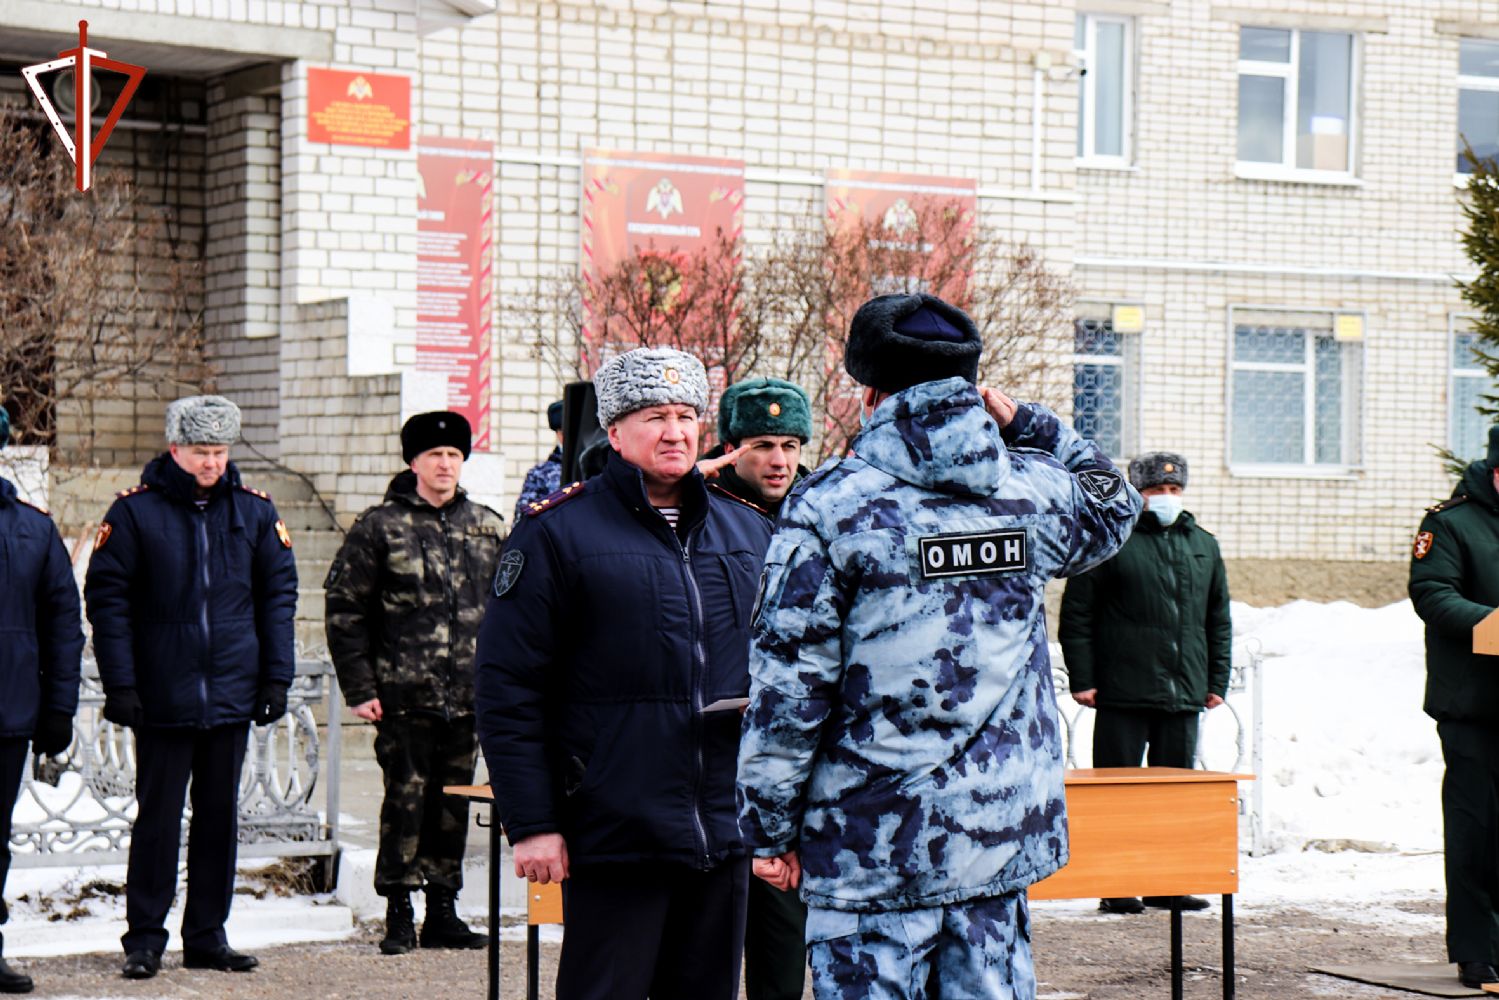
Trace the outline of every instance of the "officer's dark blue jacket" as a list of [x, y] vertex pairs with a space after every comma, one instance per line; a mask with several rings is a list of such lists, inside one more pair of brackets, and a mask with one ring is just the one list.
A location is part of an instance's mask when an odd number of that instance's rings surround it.
[[658, 860], [707, 868], [746, 853], [736, 822], [735, 777], [740, 715], [734, 711], [699, 714], [711, 702], [748, 693], [749, 615], [772, 525], [751, 508], [708, 489], [695, 469], [685, 485], [680, 537], [649, 503], [640, 471], [612, 452], [602, 474], [550, 498], [515, 525], [503, 555], [478, 642], [476, 690], [480, 738], [503, 823], [512, 843], [539, 833], [563, 833], [571, 864]]
[[141, 485], [121, 493], [109, 510], [86, 575], [85, 595], [100, 678], [106, 690], [133, 686], [142, 700], [146, 726], [205, 728], [250, 720], [262, 683], [291, 684], [295, 670], [294, 627], [297, 575], [289, 537], [282, 539], [277, 511], [269, 498], [242, 486], [238, 470], [231, 462], [201, 511], [194, 503], [194, 479], [166, 453], [145, 466]]
[[83, 638], [78, 593], [69, 559], [55, 525], [46, 514], [18, 500], [15, 486], [0, 478], [0, 738], [30, 738], [41, 713], [54, 712], [72, 716], [77, 706]]

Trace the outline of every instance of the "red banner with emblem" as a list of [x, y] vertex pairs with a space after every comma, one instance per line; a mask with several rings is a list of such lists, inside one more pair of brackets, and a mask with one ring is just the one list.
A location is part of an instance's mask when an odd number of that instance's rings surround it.
[[[825, 177], [825, 199], [829, 232], [839, 253], [854, 259], [847, 272], [864, 275], [868, 282], [839, 292], [838, 315], [829, 318], [831, 328], [845, 334], [853, 314], [866, 298], [882, 294], [924, 291], [956, 303], [963, 298], [969, 277], [965, 252], [977, 217], [977, 181], [967, 179], [911, 174], [831, 169]], [[856, 428], [860, 391], [843, 370], [843, 336], [829, 337], [827, 360], [829, 387], [826, 418], [828, 428], [846, 436]]]
[[487, 141], [425, 137], [417, 139], [417, 165], [419, 174], [417, 280], [418, 284], [416, 366], [419, 371], [441, 373], [447, 377], [449, 408], [465, 415], [474, 429], [473, 449], [489, 451], [492, 367], [494, 147]]
[[582, 176], [582, 273], [584, 285], [583, 363], [590, 373], [612, 353], [643, 345], [676, 347], [698, 355], [721, 388], [725, 359], [715, 357], [712, 348], [732, 322], [739, 248], [743, 225], [744, 163], [738, 160], [681, 155], [585, 149]]
[[411, 80], [405, 76], [315, 68], [307, 70], [308, 139], [314, 142], [396, 149], [410, 148]]

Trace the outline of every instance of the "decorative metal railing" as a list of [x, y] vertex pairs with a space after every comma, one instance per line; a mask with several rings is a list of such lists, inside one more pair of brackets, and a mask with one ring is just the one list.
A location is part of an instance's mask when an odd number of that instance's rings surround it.
[[[1205, 713], [1195, 757], [1196, 767], [1262, 775], [1263, 747], [1263, 728], [1262, 651], [1257, 639], [1235, 642], [1232, 672], [1225, 704], [1211, 714]], [[1091, 710], [1071, 700], [1067, 670], [1061, 656], [1052, 656], [1053, 680], [1062, 724], [1066, 767], [1078, 767], [1077, 738], [1084, 728], [1091, 733]], [[1262, 782], [1254, 781], [1241, 788], [1240, 812], [1246, 820], [1250, 854], [1258, 854], [1264, 844], [1264, 816]], [[1206, 739], [1213, 715], [1221, 712], [1234, 721], [1233, 760], [1229, 761], [1221, 749], [1223, 741]], [[1214, 736], [1218, 726], [1212, 725]]]
[[[288, 692], [288, 714], [270, 727], [253, 726], [239, 793], [240, 857], [337, 856], [338, 840], [341, 695], [330, 663], [323, 651], [299, 652], [295, 682]], [[92, 658], [86, 658], [73, 742], [62, 756], [28, 761], [17, 802], [11, 842], [15, 867], [124, 863], [136, 808], [133, 733], [102, 718], [104, 696]], [[322, 719], [333, 721], [324, 744], [315, 713], [320, 706]], [[184, 839], [189, 814], [184, 810]]]

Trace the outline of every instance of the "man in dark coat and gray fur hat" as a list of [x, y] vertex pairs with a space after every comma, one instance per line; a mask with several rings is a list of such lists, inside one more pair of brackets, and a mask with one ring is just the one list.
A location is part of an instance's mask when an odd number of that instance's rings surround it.
[[238, 972], [253, 970], [258, 960], [229, 948], [224, 929], [232, 900], [237, 841], [238, 791], [250, 724], [269, 725], [284, 715], [295, 669], [294, 630], [297, 577], [291, 537], [268, 494], [244, 485], [227, 452], [240, 432], [240, 410], [221, 396], [194, 396], [171, 403], [165, 418], [169, 450], [146, 465], [140, 484], [119, 494], [100, 525], [84, 585], [107, 720], [135, 730], [138, 814], [132, 831], [126, 887], [125, 978], [155, 977], [168, 939], [165, 920], [175, 895], [184, 798], [191, 777], [192, 811], [187, 862], [188, 888], [182, 923], [183, 967]]

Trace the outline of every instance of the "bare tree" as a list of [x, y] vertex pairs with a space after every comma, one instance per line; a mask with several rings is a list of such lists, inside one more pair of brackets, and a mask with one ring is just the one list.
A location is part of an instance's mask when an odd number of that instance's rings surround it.
[[0, 251], [0, 393], [11, 416], [15, 443], [48, 447], [57, 459], [74, 466], [92, 465], [98, 434], [93, 418], [97, 409], [145, 398], [167, 398], [207, 384], [212, 376], [203, 359], [200, 265], [196, 247], [183, 247], [171, 239], [160, 213], [148, 205], [121, 170], [99, 169], [90, 192], [75, 191], [72, 164], [41, 123], [9, 106], [0, 108]]
[[672, 346], [698, 355], [714, 375], [714, 394], [733, 381], [756, 376], [784, 377], [805, 387], [821, 420], [813, 453], [818, 461], [845, 452], [858, 427], [857, 388], [843, 371], [843, 353], [852, 316], [871, 295], [897, 291], [930, 291], [970, 312], [985, 341], [980, 379], [1027, 399], [1057, 404], [1062, 384], [1058, 368], [1070, 347], [1072, 288], [1066, 278], [1048, 269], [1040, 253], [1027, 243], [1010, 241], [975, 222], [949, 201], [915, 201], [914, 224], [894, 234], [879, 220], [853, 219], [830, 225], [816, 204], [762, 246], [743, 249], [721, 235], [713, 244], [693, 254], [638, 253], [597, 276], [560, 275], [539, 279], [536, 292], [516, 304], [531, 332], [533, 351], [560, 380], [590, 377], [606, 353], [641, 346]]

